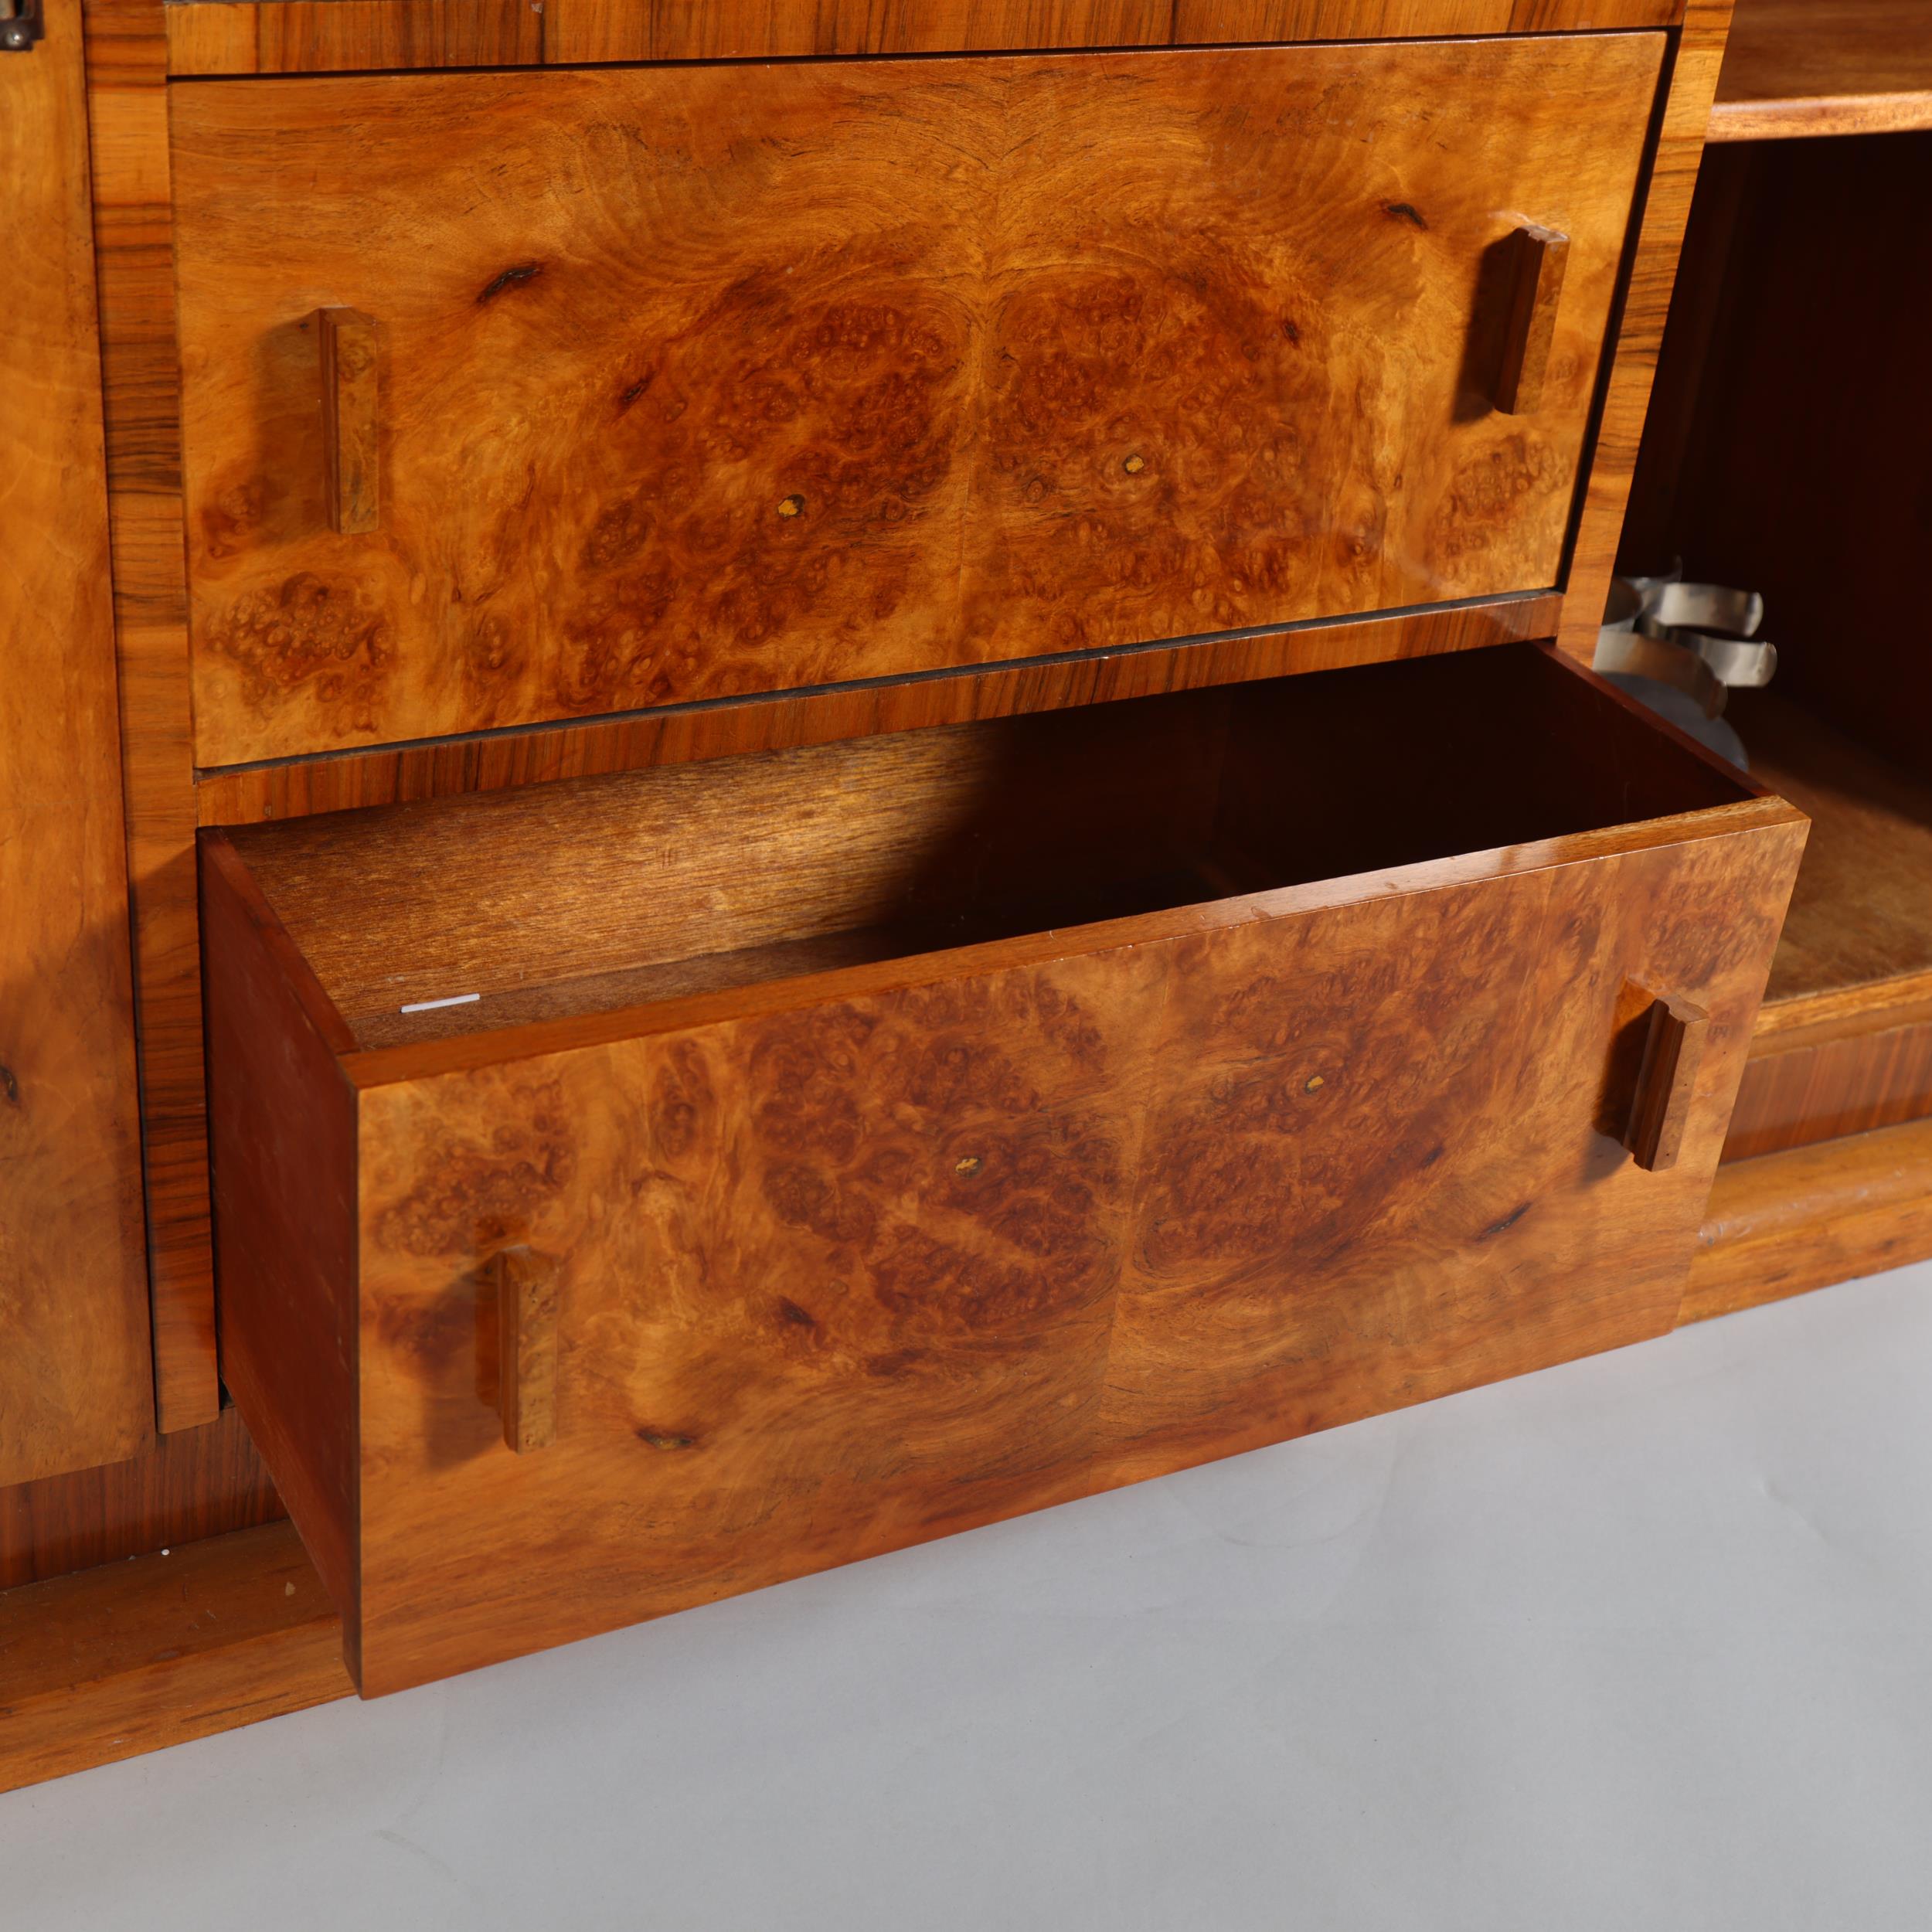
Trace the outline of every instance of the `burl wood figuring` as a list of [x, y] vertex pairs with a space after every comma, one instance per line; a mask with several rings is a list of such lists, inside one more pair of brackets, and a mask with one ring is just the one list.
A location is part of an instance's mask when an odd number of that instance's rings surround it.
[[151, 1436], [154, 1417], [138, 1138], [134, 1047], [104, 493], [100, 379], [79, 22], [63, 9], [29, 55], [0, 54], [0, 165], [11, 241], [5, 328], [8, 373], [0, 385], [0, 1485], [131, 1457]]
[[[1730, 15], [1728, 0], [87, 0], [98, 286], [148, 1153], [155, 1377], [164, 1429], [131, 1461], [0, 1488], [0, 1786], [341, 1695], [338, 1640], [383, 1687], [1635, 1335], [1668, 1322], [1665, 1250], [1681, 1267], [1692, 1179], [1713, 1158], [1748, 1003], [1749, 934], [1701, 978], [1690, 928], [1717, 930], [1741, 893], [1772, 924], [1799, 826], [1666, 739], [1491, 672], [1428, 685], [1390, 733], [1386, 702], [1323, 695], [1289, 704], [1256, 680], [1560, 632], [1588, 658]], [[1078, 592], [1045, 617], [1123, 624], [1206, 587], [1209, 617], [1162, 619], [1137, 651], [1023, 637], [1012, 665], [961, 651], [948, 675], [736, 700], [733, 685], [618, 718], [505, 698], [507, 730], [389, 745], [368, 733], [301, 738], [323, 755], [195, 772], [167, 75], [359, 73], [335, 99], [375, 100], [369, 70], [1675, 28], [1664, 58], [1600, 122], [1595, 159], [1641, 151], [1642, 229], [1601, 233], [1626, 279], [1578, 370], [1615, 339], [1615, 367], [1583, 372], [1560, 412], [1592, 444], [1590, 481], [1546, 576], [1514, 576], [1505, 596], [1352, 618], [1323, 592], [1313, 620], [1217, 631], [1233, 594], [1262, 609], [1279, 585], [1230, 572], [1224, 530], [1184, 570], [1153, 545], [1154, 573], [1100, 570], [1100, 553], [1046, 560]], [[1448, 49], [1396, 66], [1349, 135], [1198, 117], [1202, 172], [1291, 138], [1309, 185], [1308, 230], [1353, 218], [1374, 164], [1473, 173], [1447, 198], [1389, 191], [1431, 223], [1411, 281], [1352, 306], [1338, 229], [1323, 383], [1367, 379], [1346, 326], [1414, 292], [1418, 385], [1459, 341], [1451, 414], [1492, 411], [1535, 335], [1545, 281], [1510, 274], [1491, 244], [1532, 227], [1569, 232], [1562, 209], [1497, 202], [1467, 315], [1437, 257], [1480, 194], [1480, 154], [1520, 150], [1532, 171], [1548, 153], [1548, 105], [1475, 60], [1472, 105], [1444, 93]], [[1676, 1315], [1695, 1318], [1932, 1247], [1923, 1122], [1725, 1169]], [[647, 318], [655, 292], [637, 261], [681, 167], [704, 152], [684, 122], [628, 115], [637, 162], [587, 179], [598, 213], [621, 216], [474, 306], [472, 295], [539, 257], [526, 173], [478, 214], [486, 270], [453, 302], [427, 366], [470, 380], [465, 399], [501, 375], [487, 328], [520, 328], [517, 395], [569, 360], [553, 314], [506, 300], [602, 287], [587, 318], [604, 327], [620, 296]], [[229, 1029], [212, 1042], [225, 1081], [230, 1373], [350, 1627], [339, 1637], [233, 1410], [215, 1418], [191, 830], [224, 823], [536, 784], [542, 798], [376, 816], [330, 865], [338, 829], [286, 826], [239, 863], [210, 848], [209, 927]], [[1261, 254], [1253, 216], [1197, 194], [1169, 221], [1132, 188], [1132, 163], [1186, 111], [1186, 89], [1151, 87], [1166, 122], [1105, 117], [1095, 151], [1127, 183], [1097, 168], [1032, 237], [1078, 271], [1128, 276], [1183, 308], [1202, 260], [1247, 270]], [[355, 310], [372, 359], [325, 368], [318, 321], [297, 427], [317, 528], [388, 546], [391, 318]], [[1804, 1086], [1801, 1107], [1856, 1080], [1869, 966], [1912, 942], [1908, 892], [1873, 927], [1811, 920], [1804, 951], [1833, 983], [1781, 1031], [1780, 1093]], [[1853, 53], [1851, 32], [1774, 80], [1763, 101], [1738, 98], [1713, 135], [1913, 124], [1910, 63], [1889, 52], [1842, 100], [1787, 100]], [[741, 269], [784, 264], [756, 115], [718, 124], [723, 159], [705, 164]], [[958, 223], [935, 240], [919, 291], [941, 307], [971, 284], [976, 341], [1015, 348], [990, 264], [1013, 236]], [[1345, 1074], [1320, 1066], [1298, 1088], [1267, 1077], [1306, 1056], [1303, 1034], [1252, 1032], [1274, 993], [1229, 999], [1229, 987], [1338, 988], [1357, 1019], [1321, 1036]], [[1406, 559], [1367, 551], [1414, 536], [1413, 461], [1369, 543], [1328, 576], [1443, 575], [1433, 525]], [[886, 199], [878, 168], [845, 182], [834, 144], [851, 133], [829, 114], [810, 126], [819, 229]], [[1536, 515], [1501, 487], [1477, 500], [1460, 570], [1533, 553]], [[1560, 968], [1524, 970], [1597, 919], [1620, 958], [1574, 991], [1597, 1021], [1545, 1015]], [[1246, 679], [1247, 689], [1100, 723], [931, 730]], [[1495, 1017], [1502, 992], [1406, 982], [1447, 944], [1513, 992], [1511, 1024], [1546, 1037], [1556, 1063], [1525, 1070], [1526, 1046]], [[587, 1580], [570, 1563], [573, 1510], [604, 1519], [590, 1564], [666, 1502], [687, 1524]], [[1219, 515], [1230, 478], [1247, 487], [1238, 437], [1153, 482]], [[1162, 372], [1077, 335], [1070, 372], [1150, 406]], [[497, 590], [414, 522], [417, 602]], [[968, 485], [1000, 485], [988, 451], [1000, 372], [969, 367]], [[1128, 210], [1158, 247], [1065, 248], [1074, 213]], [[1429, 763], [1440, 721], [1489, 706], [1502, 722], [1453, 771]], [[281, 314], [242, 384], [290, 410]], [[1431, 422], [1410, 386], [1377, 432], [1444, 444], [1468, 424]], [[797, 1477], [777, 1450], [792, 1404], [826, 1407]], [[770, 1293], [711, 1263], [742, 1224], [742, 1247], [779, 1270]], [[1440, 158], [1389, 107], [1478, 133]], [[608, 787], [542, 782], [682, 761], [723, 762]], [[1560, 1172], [1570, 1096], [1592, 1100], [1588, 1158]], [[1040, 144], [948, 163], [1003, 170], [1013, 206]], [[431, 994], [464, 982], [479, 999], [402, 1015], [396, 977]], [[1450, 1051], [1387, 1046], [1406, 996]], [[311, 311], [364, 299], [270, 264]], [[1298, 430], [1332, 488], [1363, 453]], [[1212, 999], [1206, 1065], [1182, 1054], [1187, 1000]], [[1793, 45], [1826, 11], [1750, 3]], [[1305, 1217], [1247, 1212], [1270, 1189], [1321, 1189]], [[475, 719], [463, 656], [430, 668]], [[1139, 499], [1095, 489], [1085, 524], [1112, 522]], [[371, 185], [345, 151], [320, 173], [345, 194]], [[356, 1219], [379, 1161], [389, 1223]], [[1359, 1216], [1362, 1267], [1339, 1260], [1341, 1221]], [[1334, 1143], [1292, 1130], [1343, 1101]], [[190, 1560], [110, 1560], [209, 1537]], [[830, 746], [823, 760], [742, 757], [789, 744]], [[725, 1182], [695, 1182], [705, 1150], [727, 1150]], [[1449, 1151], [1397, 1177], [1439, 1124]], [[910, 730], [892, 750], [844, 748], [855, 736]], [[1696, 1061], [1694, 1012], [1710, 1007], [1712, 1056]], [[1372, 1199], [1352, 1202], [1338, 1176], [1355, 1159]], [[1108, 1108], [1086, 1053], [1125, 1081]], [[530, 947], [502, 946], [503, 920], [533, 920]], [[945, 63], [918, 62], [907, 79], [944, 91]], [[452, 898], [422, 894], [432, 868], [450, 868]], [[713, 410], [705, 434], [741, 434], [731, 410]], [[454, 1159], [454, 1192], [434, 1196], [434, 1164]], [[552, 73], [476, 79], [528, 82], [548, 104]]]
[[[1556, 584], [1611, 311], [1664, 42], [1634, 35], [1034, 58], [179, 83], [171, 97], [198, 763], [216, 766], [400, 739], [1085, 650]], [[376, 345], [380, 527], [350, 536], [332, 528], [316, 311], [345, 307], [370, 318]], [[1507, 240], [1526, 222], [1570, 237], [1539, 400], [1512, 417], [1492, 406], [1492, 342], [1514, 294]]]
[[[234, 1389], [343, 1613], [351, 1666], [372, 1693], [1669, 1328], [1804, 825], [1545, 652], [1506, 650], [220, 834], [205, 844], [218, 1217]], [[500, 1294], [515, 1250], [556, 1270], [555, 1440], [518, 1453], [504, 1440]], [[1658, 996], [1707, 1014], [1709, 1043], [1683, 1099], [1676, 1165], [1646, 1172], [1628, 1155]], [[1453, 740], [1439, 730], [1452, 690], [1468, 701]]]
[[[1336, 10], [1323, 0], [1199, 0], [1136, 19], [1132, 1], [879, 9], [716, 2], [634, 8], [552, 0], [542, 13], [507, 0], [328, 0], [327, 4], [161, 5], [161, 0], [86, 0], [119, 650], [126, 715], [129, 847], [134, 874], [158, 1404], [164, 1427], [179, 1427], [213, 1416], [216, 1390], [202, 1107], [199, 959], [193, 903], [192, 827], [587, 772], [1121, 695], [1562, 633], [1565, 648], [1587, 662], [1593, 648], [1721, 44], [1730, 1], [1484, 0], [1381, 0]], [[905, 683], [845, 685], [750, 704], [655, 711], [197, 773], [191, 750], [168, 75], [625, 60], [1090, 46], [1287, 38], [1319, 39], [1673, 26], [1682, 16], [1667, 63], [1670, 95], [1645, 172], [1645, 213], [1615, 313], [1616, 360], [1607, 375], [1587, 498], [1566, 573], [1567, 589], [1377, 617], [1152, 644], [1131, 657], [1070, 655]]]

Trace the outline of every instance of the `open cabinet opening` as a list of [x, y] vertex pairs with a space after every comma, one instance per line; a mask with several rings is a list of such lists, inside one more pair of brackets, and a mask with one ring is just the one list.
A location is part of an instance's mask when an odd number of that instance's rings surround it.
[[1626, 532], [1621, 565], [1628, 574], [1653, 574], [1681, 561], [1686, 577], [1762, 592], [1781, 665], [1771, 690], [1735, 693], [1728, 709], [1758, 778], [1808, 813], [1815, 825], [1773, 974], [1728, 1152], [1737, 1158], [1932, 1115], [1932, 620], [1928, 620], [1924, 566], [1932, 552], [1932, 362], [1924, 347], [1932, 303], [1932, 252], [1923, 246], [1932, 194], [1932, 131], [1842, 138], [1752, 141], [1708, 150]]

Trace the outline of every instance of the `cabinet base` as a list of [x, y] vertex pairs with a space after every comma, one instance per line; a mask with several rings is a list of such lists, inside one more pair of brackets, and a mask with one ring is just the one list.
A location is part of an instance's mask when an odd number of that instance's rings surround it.
[[0, 1592], [0, 1791], [5, 1791], [349, 1695], [352, 1689], [342, 1660], [339, 1623], [291, 1525], [284, 1521]]
[[1932, 1121], [1914, 1122], [1729, 1164], [1720, 1168], [1681, 1306], [1680, 1324], [1714, 1317], [1932, 1257]]

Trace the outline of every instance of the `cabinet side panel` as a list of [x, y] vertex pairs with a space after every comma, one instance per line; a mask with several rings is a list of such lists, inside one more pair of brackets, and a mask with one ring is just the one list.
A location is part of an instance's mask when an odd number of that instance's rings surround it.
[[66, 6], [53, 12], [44, 42], [29, 56], [0, 60], [0, 179], [6, 182], [12, 259], [7, 302], [8, 379], [0, 388], [0, 519], [8, 555], [0, 579], [0, 1484], [13, 1484], [131, 1457], [152, 1434], [153, 1404], [139, 1175], [134, 1036], [108, 567], [104, 453], [79, 19]]
[[232, 1393], [331, 1594], [345, 1612], [356, 1590], [355, 1099], [332, 1051], [277, 957], [278, 927], [227, 842], [216, 835], [204, 848], [201, 896], [206, 949], [212, 1164], [224, 1373]]

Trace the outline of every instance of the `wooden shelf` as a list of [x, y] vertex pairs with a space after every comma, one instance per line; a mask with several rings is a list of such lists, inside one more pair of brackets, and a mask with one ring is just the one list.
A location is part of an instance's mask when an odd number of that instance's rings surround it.
[[1932, 0], [1739, 0], [1709, 131], [1712, 141], [1737, 141], [1878, 133], [1932, 128]]
[[1730, 713], [1750, 753], [1753, 775], [1802, 809], [1814, 821], [1810, 841], [1772, 971], [1760, 1036], [1932, 1002], [1932, 787], [1917, 783], [1786, 699], [1767, 692], [1736, 694]]
[[1932, 1115], [1932, 787], [1916, 782], [1795, 705], [1770, 693], [1739, 693], [1732, 714], [1750, 751], [1754, 774], [1808, 815], [1813, 828], [1777, 954], [1725, 1151], [1726, 1161], [1746, 1160]]

